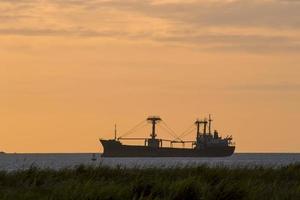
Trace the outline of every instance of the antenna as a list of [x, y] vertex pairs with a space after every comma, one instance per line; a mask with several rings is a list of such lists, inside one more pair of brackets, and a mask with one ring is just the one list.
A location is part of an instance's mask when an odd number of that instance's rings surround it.
[[203, 134], [206, 135], [207, 126], [207, 122], [208, 124], [206, 117], [202, 123], [204, 124], [203, 130]]
[[117, 125], [115, 123], [114, 136], [115, 141], [117, 138]]
[[211, 126], [213, 119], [212, 121], [211, 114], [209, 114], [209, 134], [211, 134]]

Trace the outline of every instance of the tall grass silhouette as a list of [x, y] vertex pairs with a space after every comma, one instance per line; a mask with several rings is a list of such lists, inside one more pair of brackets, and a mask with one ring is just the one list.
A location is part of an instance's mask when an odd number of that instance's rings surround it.
[[287, 166], [274, 168], [258, 167], [247, 168], [243, 167], [236, 168], [222, 167], [210, 167], [206, 166], [190, 167], [154, 168], [127, 168], [117, 167], [113, 168], [104, 166], [92, 167], [82, 165], [72, 169], [53, 170], [49, 169], [40, 169], [34, 166], [26, 170], [10, 172], [0, 171], [0, 199], [12, 199], [16, 200], [21, 199], [80, 199], [85, 200], [104, 199], [167, 199], [182, 200], [186, 199], [190, 200], [197, 199], [226, 199], [230, 200], [241, 199], [300, 199], [300, 163]]

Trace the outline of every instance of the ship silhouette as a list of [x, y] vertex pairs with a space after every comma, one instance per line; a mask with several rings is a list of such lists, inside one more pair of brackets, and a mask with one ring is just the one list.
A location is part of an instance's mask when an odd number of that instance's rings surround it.
[[[199, 120], [197, 119], [194, 123], [196, 134], [196, 139], [193, 141], [186, 141], [177, 136], [175, 134], [162, 120], [159, 116], [150, 116], [143, 122], [150, 122], [152, 126], [151, 133], [149, 138], [130, 138], [122, 136], [117, 138], [116, 125], [115, 128], [115, 138], [107, 140], [103, 139], [99, 139], [103, 147], [104, 151], [102, 155], [104, 157], [221, 157], [230, 156], [234, 153], [235, 149], [235, 145], [232, 141], [232, 136], [228, 136], [223, 139], [216, 130], [212, 133], [211, 129], [212, 125], [212, 120], [209, 115], [209, 119]], [[174, 136], [175, 135], [175, 140], [161, 139], [157, 138], [156, 130], [156, 126], [161, 122], [165, 124], [170, 133]], [[121, 143], [122, 140], [143, 140], [145, 145], [126, 145]], [[174, 147], [172, 145], [180, 142], [183, 146], [182, 148]], [[181, 137], [185, 136], [191, 132], [191, 130], [184, 132]], [[192, 147], [188, 148], [184, 148], [186, 143], [190, 143]], [[169, 147], [163, 146], [163, 143], [169, 143]]]

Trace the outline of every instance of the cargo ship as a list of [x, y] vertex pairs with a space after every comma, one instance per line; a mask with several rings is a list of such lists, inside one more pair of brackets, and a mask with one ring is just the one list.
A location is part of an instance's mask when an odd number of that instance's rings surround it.
[[[222, 138], [216, 130], [212, 133], [211, 129], [212, 125], [212, 120], [210, 115], [208, 121], [207, 119], [201, 120], [197, 119], [193, 125], [192, 130], [195, 130], [196, 136], [195, 140], [191, 141], [186, 141], [181, 138], [191, 132], [191, 130], [183, 132], [182, 136], [177, 136], [168, 126], [164, 127], [176, 138], [172, 140], [164, 139], [157, 139], [156, 126], [160, 123], [165, 124], [159, 116], [151, 116], [143, 121], [148, 122], [152, 125], [151, 130], [150, 138], [130, 138], [123, 136], [117, 138], [116, 125], [115, 128], [115, 135], [114, 139], [104, 140], [106, 139], [99, 139], [104, 149], [102, 157], [222, 157], [231, 156], [235, 150], [235, 145], [231, 136], [229, 136]], [[144, 141], [144, 145], [130, 145], [122, 144], [122, 140], [140, 140]], [[174, 147], [172, 146], [177, 143], [181, 143], [183, 147]], [[191, 147], [184, 147], [188, 142]], [[167, 146], [162, 144], [166, 143], [170, 144]]]

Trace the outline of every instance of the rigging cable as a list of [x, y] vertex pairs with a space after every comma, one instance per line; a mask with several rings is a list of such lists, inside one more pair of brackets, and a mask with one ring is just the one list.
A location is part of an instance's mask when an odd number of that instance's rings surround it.
[[167, 122], [162, 121], [162, 122], [170, 132], [172, 132], [173, 136], [175, 136], [175, 138], [181, 140], [179, 136], [177, 135], [175, 131], [173, 131], [174, 130], [170, 128], [166, 123]]
[[181, 136], [183, 139], [185, 137], [194, 131], [195, 131], [196, 128], [194, 128], [192, 129], [187, 132], [184, 132], [186, 133]]
[[166, 127], [159, 124], [159, 127], [163, 129], [164, 130], [176, 140], [178, 140], [182, 141], [178, 136], [173, 133], [168, 129]]
[[131, 129], [120, 136], [119, 138], [123, 138], [123, 137], [127, 136], [138, 129], [139, 128], [141, 128], [145, 126], [146, 124], [147, 126], [147, 123], [143, 125], [143, 123], [147, 122], [144, 120], [142, 121], [135, 126]]
[[189, 127], [183, 132], [179, 135], [180, 138], [183, 137], [187, 136], [189, 134], [193, 131], [195, 130], [194, 124]]

